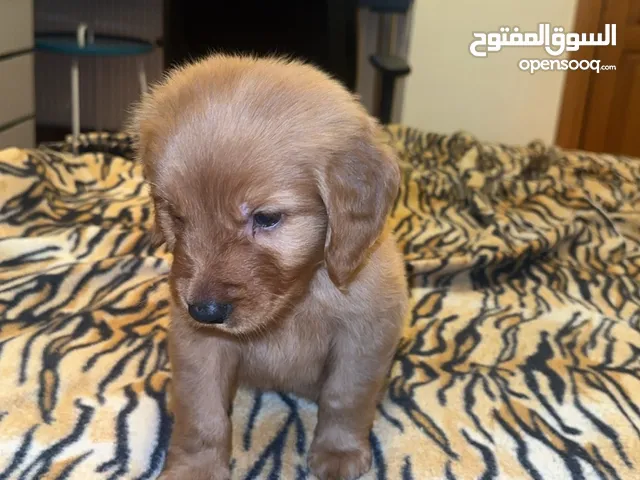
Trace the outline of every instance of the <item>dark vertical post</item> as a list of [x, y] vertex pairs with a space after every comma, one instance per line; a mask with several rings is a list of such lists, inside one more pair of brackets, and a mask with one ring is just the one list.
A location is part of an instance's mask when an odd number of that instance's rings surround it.
[[391, 118], [396, 80], [409, 74], [410, 68], [406, 61], [400, 57], [391, 55], [382, 56], [380, 55], [374, 55], [369, 58], [372, 64], [381, 76], [381, 93], [378, 116], [382, 124], [390, 124]]

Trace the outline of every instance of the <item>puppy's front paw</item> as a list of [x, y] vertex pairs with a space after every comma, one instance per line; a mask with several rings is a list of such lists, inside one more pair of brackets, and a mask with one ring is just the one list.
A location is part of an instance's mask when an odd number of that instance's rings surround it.
[[230, 480], [230, 471], [226, 468], [214, 467], [208, 468], [194, 467], [182, 464], [177, 466], [168, 468], [161, 473], [157, 480]]
[[369, 446], [358, 448], [360, 449], [346, 451], [340, 450], [335, 450], [318, 447], [312, 448], [308, 460], [309, 466], [313, 474], [321, 480], [354, 480], [366, 473], [370, 470], [372, 458], [371, 450]]

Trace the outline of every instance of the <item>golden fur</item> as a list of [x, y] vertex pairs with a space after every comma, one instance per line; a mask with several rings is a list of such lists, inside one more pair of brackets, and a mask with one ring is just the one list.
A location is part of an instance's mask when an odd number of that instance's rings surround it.
[[[174, 254], [170, 280], [173, 305], [169, 339], [173, 375], [172, 396], [175, 425], [162, 479], [228, 479], [231, 442], [229, 411], [238, 385], [298, 393], [318, 403], [318, 421], [308, 460], [312, 472], [321, 479], [356, 478], [371, 468], [369, 437], [378, 399], [397, 344], [408, 303], [403, 261], [392, 238], [385, 230], [385, 220], [399, 189], [400, 171], [392, 152], [379, 139], [379, 126], [346, 89], [315, 68], [295, 61], [216, 55], [176, 70], [141, 101], [132, 121], [138, 139], [137, 152], [152, 190], [159, 236]], [[212, 299], [222, 300], [234, 307], [226, 322], [213, 325], [196, 322], [188, 312], [188, 305]], [[273, 228], [256, 227], [256, 213], [277, 213], [282, 220]]]

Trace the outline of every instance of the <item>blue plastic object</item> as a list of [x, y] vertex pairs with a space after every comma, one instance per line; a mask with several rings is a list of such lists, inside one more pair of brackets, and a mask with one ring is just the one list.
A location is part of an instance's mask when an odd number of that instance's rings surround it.
[[55, 53], [79, 56], [125, 56], [140, 55], [150, 53], [154, 48], [152, 43], [140, 39], [95, 34], [92, 42], [87, 42], [83, 48], [78, 44], [76, 32], [73, 33], [47, 33], [35, 35], [35, 45], [37, 50]]

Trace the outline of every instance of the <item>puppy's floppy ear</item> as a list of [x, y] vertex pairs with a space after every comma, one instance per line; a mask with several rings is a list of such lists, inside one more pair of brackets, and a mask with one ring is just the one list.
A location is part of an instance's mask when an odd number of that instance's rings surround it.
[[363, 127], [354, 140], [350, 149], [331, 158], [319, 175], [318, 181], [320, 192], [328, 214], [328, 226], [325, 247], [325, 261], [329, 275], [334, 284], [340, 288], [344, 288], [364, 261], [370, 248], [381, 234], [388, 214], [398, 193], [400, 181], [400, 169], [392, 149], [380, 140], [379, 126], [372, 117], [366, 116]]
[[151, 243], [154, 248], [160, 247], [161, 245], [166, 243], [167, 248], [170, 252], [173, 248], [174, 239], [172, 238], [172, 234], [167, 235], [171, 238], [168, 239], [163, 232], [162, 221], [163, 223], [162, 213], [159, 211], [161, 207], [159, 201], [155, 200], [153, 201], [154, 217], [154, 221], [152, 226], [150, 232]]
[[175, 245], [175, 237], [174, 228], [176, 228], [175, 221], [171, 219], [170, 207], [168, 203], [162, 198], [156, 195], [152, 186], [151, 189], [151, 197], [153, 200], [153, 216], [154, 221], [150, 232], [151, 242], [153, 247], [158, 247], [165, 243], [167, 251], [172, 252]]
[[164, 236], [160, 228], [156, 222], [153, 226], [150, 232], [151, 244], [153, 248], [159, 248], [162, 244], [166, 243]]
[[166, 243], [168, 250], [172, 251], [174, 239], [173, 234], [166, 230], [167, 220], [166, 206], [156, 194], [152, 181], [155, 177], [155, 159], [159, 153], [159, 138], [166, 135], [164, 130], [168, 123], [160, 113], [157, 101], [152, 94], [145, 93], [140, 101], [132, 109], [126, 126], [126, 130], [132, 140], [132, 145], [136, 161], [142, 166], [143, 176], [149, 183], [151, 196], [153, 203], [153, 223], [150, 231], [151, 243], [154, 248]]

